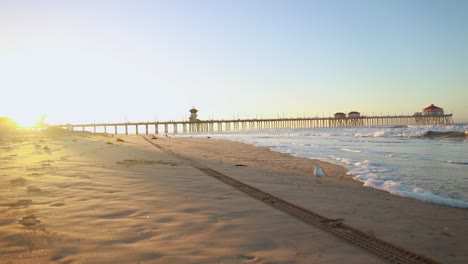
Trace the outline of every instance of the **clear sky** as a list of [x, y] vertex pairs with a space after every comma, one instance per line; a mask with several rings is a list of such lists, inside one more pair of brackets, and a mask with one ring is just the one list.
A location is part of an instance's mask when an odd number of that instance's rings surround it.
[[433, 103], [454, 114], [454, 121], [468, 121], [468, 0], [343, 0], [303, 1], [217, 0], [157, 1], [131, 0], [125, 1], [109, 0], [43, 1], [0, 0], [0, 85], [1, 93], [0, 116], [12, 117], [24, 125], [32, 123], [42, 115], [47, 115], [46, 122], [52, 124], [72, 123], [181, 120], [189, 117], [188, 110], [193, 106], [199, 109], [199, 119], [215, 119], [314, 116], [330, 116], [337, 112], [359, 111], [363, 114], [414, 114]]

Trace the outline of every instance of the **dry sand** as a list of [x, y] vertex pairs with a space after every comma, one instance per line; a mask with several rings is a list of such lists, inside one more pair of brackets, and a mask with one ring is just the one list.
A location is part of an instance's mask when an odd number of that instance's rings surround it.
[[[363, 187], [346, 176], [345, 168], [308, 159], [297, 158], [244, 144], [210, 139], [176, 138], [160, 138], [153, 141], [169, 151], [162, 151], [137, 136], [124, 136], [124, 142], [118, 142], [115, 137], [82, 135], [45, 136], [33, 135], [0, 142], [0, 263], [381, 263], [379, 259], [359, 248], [264, 204], [194, 168], [190, 162], [170, 153], [185, 157], [329, 218], [343, 218], [345, 223], [388, 241], [444, 263], [468, 263], [468, 210], [434, 205], [394, 196], [384, 192]], [[318, 185], [313, 177], [313, 166], [320, 163], [329, 175]]]

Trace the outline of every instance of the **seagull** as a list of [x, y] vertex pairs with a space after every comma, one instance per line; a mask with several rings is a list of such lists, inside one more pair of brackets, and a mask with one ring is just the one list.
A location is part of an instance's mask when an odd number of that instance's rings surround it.
[[317, 178], [317, 183], [321, 183], [321, 179], [324, 175], [325, 177], [325, 172], [321, 166], [320, 165], [316, 165], [314, 170], [314, 174]]

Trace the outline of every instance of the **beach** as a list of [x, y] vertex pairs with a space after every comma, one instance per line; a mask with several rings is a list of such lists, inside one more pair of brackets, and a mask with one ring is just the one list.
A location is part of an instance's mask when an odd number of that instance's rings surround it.
[[[468, 210], [432, 204], [393, 195], [379, 190], [368, 188], [346, 176], [346, 169], [340, 166], [306, 158], [301, 158], [242, 143], [204, 138], [161, 138], [145, 140], [142, 136], [115, 136], [86, 133], [43, 134], [37, 133], [14, 138], [0, 143], [0, 263], [384, 263], [381, 259], [357, 246], [273, 208], [208, 175], [193, 165], [200, 164], [294, 204], [331, 219], [342, 219], [343, 223], [379, 238], [442, 263], [466, 263], [468, 259]], [[327, 173], [321, 184], [317, 183], [312, 169], [319, 163]]]

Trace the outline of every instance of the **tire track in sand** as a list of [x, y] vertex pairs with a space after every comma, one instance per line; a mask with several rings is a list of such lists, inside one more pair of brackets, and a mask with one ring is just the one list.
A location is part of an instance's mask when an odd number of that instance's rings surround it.
[[146, 141], [163, 151], [170, 153], [178, 158], [188, 162], [191, 166], [220, 181], [239, 190], [240, 191], [276, 209], [286, 213], [306, 223], [319, 228], [332, 234], [354, 245], [358, 246], [379, 257], [389, 263], [393, 263], [404, 264], [408, 263], [421, 264], [432, 264], [439, 263], [434, 260], [378, 238], [371, 234], [366, 233], [348, 225], [344, 224], [342, 219], [330, 219], [294, 204], [288, 202], [280, 198], [249, 185], [239, 181], [201, 164], [190, 159], [168, 150], [157, 144], [147, 137], [143, 136]]

